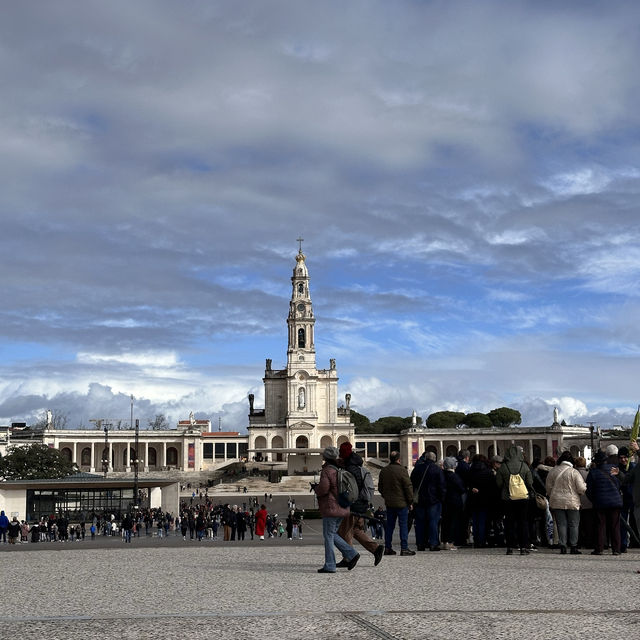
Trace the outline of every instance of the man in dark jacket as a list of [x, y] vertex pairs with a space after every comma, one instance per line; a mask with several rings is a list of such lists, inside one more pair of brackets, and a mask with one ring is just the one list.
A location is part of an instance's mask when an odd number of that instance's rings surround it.
[[446, 492], [445, 478], [443, 471], [436, 462], [436, 455], [432, 452], [425, 452], [417, 462], [411, 474], [411, 480], [414, 491], [418, 491], [418, 502], [415, 508], [415, 528], [417, 549], [423, 552], [428, 544], [430, 551], [440, 551], [439, 540], [439, 525], [442, 512], [442, 507]]
[[[365, 498], [363, 489], [366, 470], [363, 467], [363, 459], [352, 450], [352, 446], [349, 442], [345, 442], [340, 445], [339, 452], [339, 460], [347, 471], [355, 477], [358, 487], [360, 497], [350, 505], [351, 514], [343, 519], [337, 534], [344, 539], [347, 544], [352, 545], [353, 537], [366, 549], [374, 555], [374, 566], [378, 566], [384, 552], [384, 546], [378, 544], [368, 535], [365, 520], [369, 507], [370, 500]], [[349, 561], [345, 557], [336, 567], [348, 567]]]
[[406, 556], [415, 555], [415, 552], [408, 547], [408, 513], [413, 501], [413, 488], [407, 470], [400, 463], [400, 452], [392, 451], [390, 455], [390, 463], [382, 469], [379, 476], [378, 489], [385, 502], [387, 515], [385, 533], [385, 555], [397, 555], [392, 546], [392, 542], [396, 519], [399, 523], [401, 546], [401, 554]]
[[612, 555], [619, 555], [621, 546], [620, 525], [620, 512], [622, 505], [622, 496], [620, 490], [620, 485], [617, 477], [619, 469], [607, 463], [607, 453], [598, 450], [594, 457], [594, 466], [589, 472], [586, 482], [587, 487], [586, 494], [593, 504], [596, 520], [596, 543], [592, 555], [602, 555], [607, 529], [610, 531]]

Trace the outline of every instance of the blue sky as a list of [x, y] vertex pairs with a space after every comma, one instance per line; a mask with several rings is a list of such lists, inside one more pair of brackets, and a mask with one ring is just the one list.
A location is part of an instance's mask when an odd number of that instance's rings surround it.
[[485, 411], [507, 404], [520, 410], [527, 425], [550, 424], [554, 405], [570, 423], [630, 424], [638, 402], [640, 245], [638, 201], [640, 186], [638, 58], [640, 13], [637, 3], [441, 2], [194, 2], [66, 2], [12, 5], [0, 25], [0, 77], [4, 91], [0, 106], [1, 188], [0, 423], [36, 420], [46, 408], [68, 415], [68, 426], [88, 425], [91, 418], [128, 416], [130, 393], [142, 422], [163, 411], [173, 423], [193, 412], [231, 429], [245, 430], [248, 392], [261, 404], [264, 358], [281, 367], [286, 362], [286, 319], [297, 236], [303, 236], [317, 321], [316, 343], [319, 366], [336, 357], [342, 394], [351, 393], [353, 407], [372, 418], [442, 410]]

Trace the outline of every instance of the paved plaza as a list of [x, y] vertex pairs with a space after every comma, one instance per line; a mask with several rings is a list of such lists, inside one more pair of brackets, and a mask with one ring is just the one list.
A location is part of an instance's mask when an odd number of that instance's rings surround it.
[[634, 549], [624, 556], [563, 556], [548, 550], [506, 557], [503, 550], [469, 550], [418, 553], [415, 557], [385, 557], [377, 568], [366, 551], [354, 571], [320, 575], [315, 572], [323, 563], [319, 521], [308, 523], [303, 541], [272, 540], [226, 543], [219, 541], [197, 543], [172, 535], [167, 541], [144, 537], [127, 546], [117, 538], [99, 538], [92, 542], [0, 545], [2, 569], [0, 626], [2, 638], [76, 639], [97, 638], [188, 638], [261, 639], [275, 638], [426, 639], [597, 638], [602, 639], [639, 638], [640, 590], [640, 553]]

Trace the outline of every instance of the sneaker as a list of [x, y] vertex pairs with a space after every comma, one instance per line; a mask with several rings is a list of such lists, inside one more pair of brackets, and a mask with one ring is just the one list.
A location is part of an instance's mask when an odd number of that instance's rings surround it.
[[335, 571], [331, 571], [329, 570], [324, 567], [321, 568], [316, 571], [319, 573], [336, 573]]
[[391, 548], [386, 548], [384, 552], [384, 555], [396, 555], [396, 551]]
[[434, 545], [429, 548], [430, 551], [441, 551], [441, 547], [438, 545]]
[[458, 550], [458, 546], [457, 548], [453, 543], [446, 543], [445, 545], [445, 549], [450, 551], [454, 551]]
[[407, 548], [408, 549], [402, 549], [400, 555], [403, 556], [413, 556], [417, 553], [416, 552]]
[[350, 571], [355, 567], [357, 563], [360, 558], [360, 554], [356, 554], [349, 562], [348, 560], [347, 569]]
[[377, 566], [380, 562], [384, 554], [385, 549], [383, 545], [379, 545], [376, 549], [374, 553], [374, 566]]
[[523, 548], [521, 548], [520, 551], [520, 555], [529, 555], [530, 553], [529, 549]]
[[595, 550], [591, 552], [591, 555], [602, 555], [602, 551]]
[[349, 564], [350, 563], [344, 557], [341, 561], [336, 564], [336, 567], [339, 568], [347, 568]]

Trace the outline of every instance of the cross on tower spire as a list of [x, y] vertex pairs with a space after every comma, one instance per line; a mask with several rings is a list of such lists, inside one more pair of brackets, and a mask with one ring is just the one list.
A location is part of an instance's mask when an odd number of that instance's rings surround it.
[[305, 240], [301, 237], [300, 236], [297, 240], [297, 241], [299, 244], [299, 253], [302, 253], [302, 248], [301, 250], [302, 244], [302, 242]]

